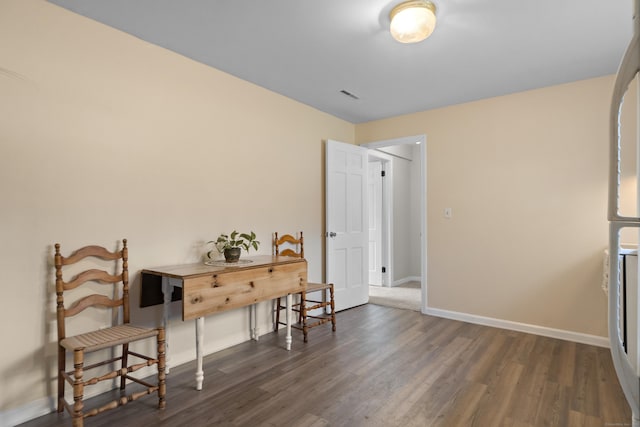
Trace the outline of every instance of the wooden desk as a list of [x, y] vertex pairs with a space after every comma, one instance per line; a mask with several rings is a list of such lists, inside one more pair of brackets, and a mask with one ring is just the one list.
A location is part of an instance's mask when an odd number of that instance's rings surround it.
[[[292, 341], [291, 334], [291, 295], [303, 290], [307, 283], [307, 264], [304, 259], [271, 255], [240, 258], [242, 262], [233, 266], [223, 263], [219, 265], [207, 265], [202, 263], [159, 267], [142, 270], [142, 288], [153, 282], [153, 276], [160, 276], [164, 300], [163, 325], [166, 331], [167, 353], [167, 361], [169, 357], [169, 343], [168, 324], [169, 308], [175, 286], [182, 288], [182, 320], [195, 319], [196, 331], [196, 354], [197, 358], [196, 381], [196, 389], [201, 391], [204, 378], [202, 365], [203, 353], [204, 316], [246, 306], [251, 306], [251, 339], [258, 339], [257, 321], [255, 313], [255, 303], [285, 296], [287, 300], [287, 320], [286, 349], [290, 350]], [[167, 363], [167, 373], [170, 365]]]

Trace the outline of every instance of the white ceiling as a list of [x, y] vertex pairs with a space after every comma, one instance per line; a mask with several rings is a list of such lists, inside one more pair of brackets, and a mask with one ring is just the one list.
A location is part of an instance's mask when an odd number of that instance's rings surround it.
[[[54, 3], [83, 15], [351, 122], [358, 123], [536, 88], [615, 73], [632, 32], [633, 0], [433, 0], [437, 7], [437, 26], [432, 36], [419, 44], [405, 45], [394, 41], [388, 32], [389, 12], [400, 0], [49, 0]], [[341, 89], [358, 96], [357, 100], [342, 94]]]

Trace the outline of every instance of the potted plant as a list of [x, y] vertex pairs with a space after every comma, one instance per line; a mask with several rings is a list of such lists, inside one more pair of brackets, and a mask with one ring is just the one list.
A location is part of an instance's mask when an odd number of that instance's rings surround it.
[[[224, 254], [225, 260], [230, 263], [234, 262], [238, 262], [242, 249], [245, 249], [248, 253], [250, 248], [258, 249], [260, 242], [256, 240], [256, 234], [252, 231], [249, 233], [239, 233], [235, 230], [228, 235], [226, 234], [222, 234], [214, 241], [206, 242], [209, 244], [213, 243], [218, 251]], [[212, 257], [213, 249], [207, 253], [207, 257], [211, 259]]]

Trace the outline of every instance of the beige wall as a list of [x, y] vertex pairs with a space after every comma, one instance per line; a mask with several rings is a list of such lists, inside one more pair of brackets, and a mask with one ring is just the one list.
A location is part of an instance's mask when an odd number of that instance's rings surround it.
[[[1, 342], [13, 344], [0, 353], [0, 411], [10, 410], [53, 394], [52, 379], [55, 361], [55, 330], [52, 263], [52, 245], [59, 241], [65, 251], [93, 242], [113, 247], [120, 238], [129, 238], [134, 306], [138, 304], [139, 270], [145, 267], [199, 261], [202, 243], [225, 231], [254, 229], [262, 242], [261, 253], [271, 253], [270, 240], [272, 231], [305, 231], [310, 280], [322, 280], [323, 182], [323, 140], [330, 138], [353, 143], [353, 125], [40, 0], [3, 0], [0, 4], [0, 192], [2, 196], [0, 230], [0, 264], [4, 293], [0, 314]], [[244, 309], [207, 319], [207, 353], [248, 339], [248, 315]], [[195, 358], [193, 324], [182, 324], [174, 305], [172, 336], [173, 362], [183, 362]], [[133, 320], [155, 325], [160, 320], [160, 309], [133, 309]], [[261, 307], [262, 332], [268, 331], [268, 309]], [[277, 166], [286, 159], [290, 170]]]
[[[419, 134], [427, 134], [428, 303], [431, 308], [606, 337], [606, 298], [600, 287], [602, 274], [602, 254], [607, 244], [606, 206], [608, 155], [608, 114], [613, 78], [605, 77], [418, 113], [356, 126], [356, 141], [380, 140]], [[443, 216], [444, 207], [453, 208], [453, 218], [447, 221]]]

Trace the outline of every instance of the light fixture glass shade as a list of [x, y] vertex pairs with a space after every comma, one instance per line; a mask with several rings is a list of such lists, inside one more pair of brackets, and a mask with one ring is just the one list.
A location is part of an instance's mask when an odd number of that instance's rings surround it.
[[425, 39], [431, 35], [436, 25], [436, 18], [435, 14], [436, 8], [434, 4], [427, 0], [414, 0], [404, 2], [394, 7], [390, 14], [391, 23], [390, 26], [390, 31], [393, 38], [402, 43], [413, 43], [421, 41]]

